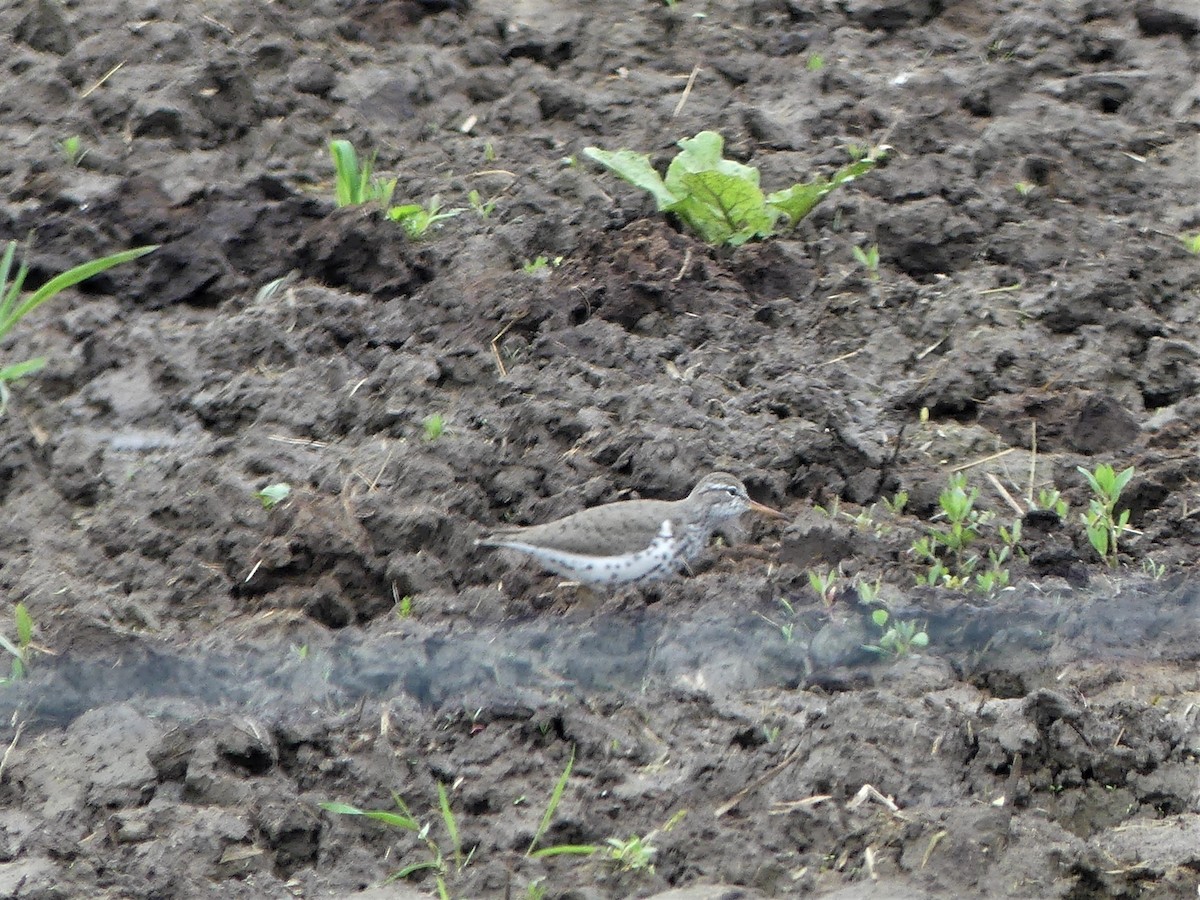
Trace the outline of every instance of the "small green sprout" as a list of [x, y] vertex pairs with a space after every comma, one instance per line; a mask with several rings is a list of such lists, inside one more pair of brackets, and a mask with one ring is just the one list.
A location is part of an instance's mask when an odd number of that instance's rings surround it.
[[377, 202], [385, 208], [389, 206], [397, 183], [397, 179], [382, 180], [374, 175], [375, 152], [367, 160], [361, 161], [352, 143], [346, 140], [332, 140], [329, 147], [335, 170], [336, 205], [342, 207]]
[[878, 270], [880, 261], [878, 245], [874, 244], [866, 248], [855, 246], [852, 247], [852, 253], [855, 259], [862, 267], [866, 269], [871, 280], [879, 280], [879, 275]]
[[1200, 254], [1200, 232], [1180, 235], [1180, 239], [1184, 244], [1189, 253], [1196, 254]]
[[1014, 188], [1020, 196], [1025, 197], [1029, 196], [1035, 188], [1035, 185], [1029, 182], [1023, 181], [1019, 181], [1014, 184]]
[[484, 150], [484, 160], [487, 162], [491, 162], [495, 161], [497, 157], [493, 143], [489, 141], [485, 143]]
[[425, 207], [414, 203], [388, 207], [386, 214], [387, 218], [402, 225], [409, 237], [416, 239], [424, 236], [435, 224], [457, 216], [464, 212], [463, 208], [442, 209], [440, 197], [434, 194]]
[[33, 620], [24, 603], [18, 602], [14, 607], [14, 622], [16, 633], [15, 643], [0, 632], [0, 646], [12, 656], [9, 679], [0, 679], [0, 684], [22, 680], [26, 675], [30, 654], [34, 624]]
[[836, 584], [838, 576], [837, 570], [830, 570], [824, 573], [813, 570], [808, 570], [808, 582], [826, 607], [832, 607], [836, 599]]
[[495, 210], [497, 201], [493, 198], [486, 201], [482, 200], [481, 196], [478, 190], [472, 189], [468, 194], [468, 202], [472, 210], [482, 219], [488, 219]]
[[708, 243], [739, 246], [753, 239], [774, 236], [784, 227], [794, 227], [832, 190], [870, 171], [885, 156], [887, 147], [871, 148], [827, 179], [821, 177], [765, 195], [759, 186], [759, 170], [723, 157], [724, 140], [717, 132], [705, 131], [677, 142], [681, 150], [670, 164], [664, 177], [654, 168], [648, 155], [629, 150], [610, 151], [588, 146], [583, 153], [628, 182], [654, 196], [659, 211], [676, 216]]
[[255, 496], [266, 510], [270, 510], [286, 500], [290, 496], [292, 489], [290, 484], [285, 482], [269, 484], [261, 490], [255, 493]]
[[82, 141], [79, 135], [72, 135], [62, 140], [59, 146], [60, 152], [67, 164], [73, 167], [79, 166], [87, 152], [82, 147]]
[[[27, 261], [22, 261], [15, 276], [9, 281], [17, 246], [17, 241], [10, 241], [0, 259], [0, 339], [4, 338], [29, 313], [64, 290], [113, 267], [135, 259], [155, 250], [157, 246], [146, 246], [118, 253], [81, 264], [49, 280], [31, 294], [22, 296], [22, 289], [29, 269]], [[6, 410], [10, 396], [8, 385], [43, 368], [47, 361], [45, 357], [37, 357], [22, 362], [0, 367], [0, 415]]]
[[413, 614], [413, 599], [411, 595], [402, 596], [396, 605], [396, 613], [398, 618], [404, 619], [411, 618]]
[[887, 610], [881, 608], [873, 611], [872, 620], [882, 633], [877, 644], [863, 645], [864, 649], [877, 654], [897, 659], [908, 656], [918, 649], [926, 647], [930, 639], [924, 628], [911, 621], [898, 620], [891, 616]]
[[885, 497], [882, 500], [885, 507], [894, 515], [898, 515], [902, 514], [909, 500], [909, 494], [905, 491], [898, 491], [890, 500]]
[[867, 605], [871, 605], [878, 602], [882, 587], [882, 579], [877, 579], [873, 582], [861, 582], [856, 585], [856, 590], [858, 594], [860, 602]]
[[1111, 568], [1118, 565], [1118, 538], [1127, 530], [1130, 512], [1127, 508], [1118, 514], [1115, 509], [1121, 494], [1134, 475], [1134, 467], [1129, 467], [1118, 473], [1109, 464], [1099, 464], [1093, 472], [1081, 466], [1076, 469], [1084, 476], [1092, 490], [1094, 496], [1090, 499], [1088, 512], [1081, 516], [1089, 542]]
[[820, 53], [811, 53], [807, 58], [805, 64], [806, 70], [810, 72], [817, 72], [822, 70], [825, 66], [825, 59]]
[[609, 860], [623, 871], [644, 871], [654, 874], [653, 858], [658, 850], [651, 843], [657, 832], [651, 832], [644, 837], [633, 835], [623, 840], [612, 836], [606, 840]]
[[433, 871], [439, 898], [451, 897], [445, 881], [449, 875], [462, 872], [470, 862], [475, 849], [464, 855], [458, 825], [450, 806], [448, 791], [444, 784], [438, 782], [438, 805], [444, 827], [450, 843], [453, 865], [447, 860], [442, 847], [431, 835], [431, 823], [421, 823], [414, 816], [400, 795], [393, 793], [393, 800], [399, 812], [384, 810], [365, 810], [342, 802], [322, 802], [318, 804], [322, 810], [341, 815], [362, 816], [393, 828], [413, 832], [426, 844], [429, 858], [406, 865], [389, 876], [388, 880], [400, 880], [422, 871]]
[[1068, 504], [1057, 489], [1040, 489], [1036, 501], [1036, 509], [1054, 512], [1061, 519], [1066, 519], [1068, 512]]
[[432, 442], [437, 440], [445, 434], [447, 424], [445, 418], [440, 414], [435, 413], [428, 416], [424, 419], [422, 423], [425, 440]]
[[562, 263], [565, 257], [561, 256], [554, 257], [552, 260], [540, 254], [537, 258], [531, 261], [527, 260], [523, 264], [522, 269], [526, 274], [534, 276], [543, 276], [548, 273], [549, 269], [552, 267], [558, 268]]

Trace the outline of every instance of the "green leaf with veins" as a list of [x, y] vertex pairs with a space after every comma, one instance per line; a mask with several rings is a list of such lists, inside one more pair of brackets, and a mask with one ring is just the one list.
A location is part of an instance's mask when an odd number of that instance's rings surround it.
[[714, 243], [722, 242], [738, 246], [757, 236], [766, 236], [773, 233], [773, 217], [768, 213], [762, 193], [757, 184], [739, 176], [712, 170], [686, 174], [681, 179], [689, 194], [684, 200], [667, 210], [678, 215], [707, 241]]
[[655, 198], [659, 211], [663, 210], [681, 199], [667, 188], [658, 172], [653, 168], [648, 155], [629, 150], [606, 151], [596, 147], [586, 147], [584, 154], [612, 171], [631, 184], [651, 194]]

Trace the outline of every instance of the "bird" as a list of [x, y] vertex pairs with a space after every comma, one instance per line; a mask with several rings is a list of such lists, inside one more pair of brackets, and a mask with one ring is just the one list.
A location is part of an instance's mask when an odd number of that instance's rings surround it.
[[476, 541], [477, 546], [517, 551], [535, 560], [542, 568], [591, 588], [636, 585], [667, 578], [682, 570], [703, 551], [714, 531], [749, 511], [784, 520], [786, 514], [750, 499], [742, 481], [730, 473], [714, 472], [703, 476], [686, 498], [675, 501], [647, 499], [628, 500], [592, 507], [545, 524], [502, 528]]

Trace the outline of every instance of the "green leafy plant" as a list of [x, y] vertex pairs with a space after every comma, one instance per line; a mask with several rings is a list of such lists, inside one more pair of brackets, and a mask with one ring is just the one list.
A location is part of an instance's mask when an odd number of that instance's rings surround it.
[[1116, 506], [1123, 491], [1135, 474], [1134, 466], [1117, 473], [1110, 464], [1099, 464], [1093, 472], [1081, 466], [1076, 468], [1086, 479], [1093, 493], [1087, 512], [1081, 516], [1089, 542], [1111, 568], [1118, 565], [1118, 539], [1127, 527], [1131, 511], [1126, 509], [1117, 514]]
[[342, 207], [377, 202], [386, 208], [390, 204], [398, 179], [380, 179], [374, 174], [375, 152], [366, 160], [361, 160], [352, 143], [347, 140], [332, 140], [329, 147], [335, 170], [335, 189], [337, 206]]
[[552, 267], [558, 268], [564, 260], [564, 256], [558, 256], [552, 259], [540, 255], [532, 261], [526, 260], [521, 269], [527, 274], [537, 276], [544, 275]]
[[760, 613], [761, 617], [770, 624], [778, 628], [786, 644], [790, 644], [794, 641], [795, 617], [795, 610], [793, 605], [789, 601], [780, 596], [779, 602], [785, 612], [792, 620], [788, 622], [780, 623], [774, 621]]
[[1029, 196], [1035, 188], [1035, 185], [1029, 182], [1023, 181], [1019, 181], [1014, 184], [1014, 188], [1020, 196], [1025, 197]]
[[838, 574], [836, 568], [823, 573], [816, 570], [808, 570], [808, 582], [823, 603], [828, 608], [833, 606], [837, 595], [836, 585]]
[[411, 618], [413, 614], [413, 599], [411, 595], [404, 595], [396, 604], [395, 609], [397, 617], [403, 619]]
[[[140, 257], [157, 249], [156, 245], [140, 247], [83, 263], [49, 280], [34, 292], [23, 296], [22, 291], [28, 272], [28, 263], [23, 260], [14, 277], [11, 271], [18, 243], [10, 240], [0, 260], [0, 340], [4, 337], [32, 311], [64, 290], [108, 269]], [[8, 385], [43, 368], [47, 361], [45, 357], [38, 357], [0, 368], [0, 415], [6, 409], [10, 397]]]
[[607, 151], [597, 147], [586, 147], [584, 153], [622, 178], [653, 196], [660, 212], [672, 213], [709, 243], [739, 246], [751, 239], [774, 236], [782, 226], [798, 224], [829, 192], [871, 170], [885, 154], [885, 148], [876, 148], [840, 169], [828, 179], [822, 177], [765, 195], [759, 186], [760, 174], [756, 168], [723, 158], [724, 139], [716, 132], [706, 131], [677, 142], [681, 150], [670, 163], [664, 179], [654, 168], [647, 154], [629, 150]]
[[1200, 254], [1200, 232], [1180, 235], [1180, 239], [1184, 244], [1188, 251], [1193, 254]]
[[874, 244], [866, 248], [855, 246], [852, 247], [852, 253], [855, 259], [862, 267], [866, 269], [871, 280], [879, 280], [879, 275], [878, 270], [880, 261], [878, 245]]
[[386, 211], [387, 218], [400, 224], [412, 239], [423, 237], [435, 224], [462, 214], [466, 210], [462, 208], [442, 209], [440, 197], [435, 194], [425, 206], [413, 203], [388, 207]]
[[0, 646], [12, 656], [9, 679], [0, 679], [0, 683], [22, 680], [25, 677], [28, 665], [34, 625], [32, 617], [23, 603], [19, 602], [14, 606], [13, 616], [16, 634], [15, 643], [0, 632]]
[[805, 64], [806, 71], [815, 72], [822, 70], [825, 66], [825, 61], [823, 56], [818, 53], [812, 53], [807, 58]]
[[68, 165], [74, 167], [79, 165], [87, 152], [82, 147], [82, 141], [79, 135], [72, 135], [62, 140], [59, 145], [59, 149], [61, 154]]
[[423, 420], [422, 424], [425, 440], [432, 442], [438, 440], [445, 434], [447, 426], [446, 419], [440, 414], [435, 413], [428, 416]]
[[255, 497], [259, 500], [265, 510], [269, 510], [283, 502], [290, 496], [292, 490], [291, 485], [285, 482], [269, 484], [261, 490], [255, 493]]
[[898, 515], [902, 514], [909, 500], [909, 494], [905, 491], [898, 491], [890, 500], [885, 497], [881, 499], [885, 507], [894, 515]]
[[923, 626], [918, 626], [915, 622], [895, 619], [886, 609], [879, 608], [872, 612], [872, 621], [882, 631], [877, 644], [862, 645], [868, 651], [898, 659], [912, 654], [914, 650], [926, 647], [929, 641], [928, 635]]
[[496, 208], [497, 202], [494, 198], [484, 201], [481, 196], [478, 190], [472, 189], [468, 194], [468, 202], [471, 209], [482, 219], [488, 219]]
[[384, 810], [364, 810], [341, 802], [323, 802], [318, 805], [328, 812], [342, 815], [363, 816], [393, 828], [413, 832], [425, 843], [430, 858], [406, 865], [389, 876], [388, 881], [400, 880], [422, 871], [433, 871], [439, 898], [451, 900], [445, 879], [450, 875], [460, 873], [470, 862], [474, 849], [464, 855], [457, 821], [450, 807], [448, 792], [444, 784], [438, 782], [438, 804], [442, 822], [448, 838], [451, 857], [449, 861], [441, 844], [431, 834], [432, 823], [420, 823], [413, 815], [404, 800], [393, 792], [393, 799], [399, 812]]
[[911, 552], [926, 565], [926, 569], [917, 579], [917, 584], [955, 588], [970, 586], [981, 593], [992, 594], [1008, 585], [1009, 575], [1005, 565], [1012, 555], [1020, 539], [1020, 527], [1018, 522], [1010, 529], [1002, 527], [998, 530], [1003, 547], [987, 551], [988, 568], [980, 570], [981, 556], [968, 550], [982, 535], [984, 528], [994, 519], [994, 514], [974, 508], [979, 495], [978, 488], [968, 487], [965, 475], [960, 472], [951, 476], [948, 486], [939, 496], [939, 517], [945, 523], [931, 528], [929, 532], [912, 543]]
[[1035, 502], [1036, 509], [1054, 512], [1061, 519], [1066, 519], [1069, 508], [1058, 489], [1040, 489]]

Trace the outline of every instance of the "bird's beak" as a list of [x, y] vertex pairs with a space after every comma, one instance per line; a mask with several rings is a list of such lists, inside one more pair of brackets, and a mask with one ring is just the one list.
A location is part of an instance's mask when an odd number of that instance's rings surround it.
[[749, 506], [749, 510], [756, 512], [769, 517], [782, 520], [788, 518], [787, 515], [775, 509], [755, 501], [751, 500]]

